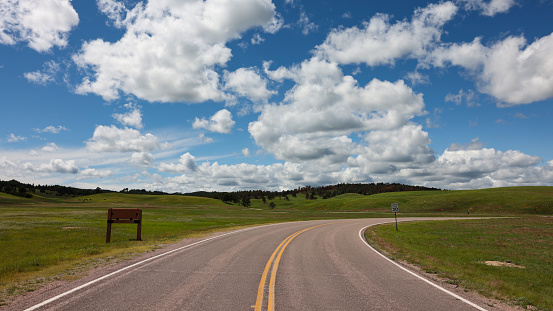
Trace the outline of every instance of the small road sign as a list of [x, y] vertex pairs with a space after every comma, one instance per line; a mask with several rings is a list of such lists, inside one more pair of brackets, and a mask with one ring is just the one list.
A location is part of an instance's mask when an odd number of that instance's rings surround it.
[[399, 211], [399, 204], [397, 203], [393, 203], [391, 204], [392, 212], [394, 212], [396, 223], [396, 232], [398, 232], [397, 218], [397, 214]]

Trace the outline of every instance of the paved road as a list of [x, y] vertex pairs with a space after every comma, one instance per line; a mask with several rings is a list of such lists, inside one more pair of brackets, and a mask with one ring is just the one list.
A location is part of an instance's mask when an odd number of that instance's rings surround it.
[[162, 254], [138, 262], [122, 271], [117, 270], [101, 279], [78, 281], [73, 286], [81, 286], [68, 293], [69, 288], [59, 288], [47, 291], [17, 305], [22, 309], [37, 310], [243, 310], [411, 310], [478, 310], [478, 308], [429, 284], [418, 277], [403, 270], [367, 246], [360, 237], [360, 232], [364, 227], [384, 221], [381, 219], [314, 221], [280, 224], [251, 228], [186, 243], [170, 253]]

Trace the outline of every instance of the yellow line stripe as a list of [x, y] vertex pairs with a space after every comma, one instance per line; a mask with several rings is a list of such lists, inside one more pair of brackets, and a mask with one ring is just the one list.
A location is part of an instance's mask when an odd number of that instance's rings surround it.
[[275, 298], [275, 293], [276, 275], [281, 257], [285, 249], [292, 239], [306, 230], [302, 230], [301, 232], [296, 233], [293, 237], [289, 239], [286, 243], [281, 249], [273, 265], [270, 281], [269, 287], [268, 304], [268, 311], [272, 311], [274, 310]]
[[[285, 249], [288, 245], [295, 237], [304, 232], [317, 227], [327, 225], [330, 223], [313, 226], [299, 231], [298, 231], [289, 236], [283, 241], [280, 244], [275, 250], [269, 259], [266, 265], [259, 284], [257, 298], [255, 307], [254, 311], [261, 311], [262, 309], [264, 290], [268, 272], [270, 269], [271, 265], [273, 266], [269, 285], [268, 308], [268, 311], [274, 311], [275, 293], [276, 275], [278, 268], [279, 263], [283, 253]], [[278, 255], [276, 259], [273, 264], [273, 260], [278, 252]]]
[[259, 284], [258, 291], [257, 299], [256, 300], [255, 311], [261, 311], [263, 298], [265, 284], [267, 275], [273, 260], [281, 246], [289, 239], [292, 235], [288, 237], [275, 249], [275, 250], [269, 259], [266, 265]]

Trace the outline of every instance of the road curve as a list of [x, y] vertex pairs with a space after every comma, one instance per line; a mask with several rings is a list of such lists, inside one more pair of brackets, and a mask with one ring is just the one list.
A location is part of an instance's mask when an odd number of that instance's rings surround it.
[[24, 310], [232, 310], [408, 310], [487, 310], [482, 307], [422, 280], [419, 276], [405, 271], [369, 247], [360, 235], [364, 227], [394, 219], [363, 219], [359, 220], [309, 221], [261, 226], [216, 235], [203, 239], [186, 241], [171, 250], [149, 255], [104, 275], [76, 281], [69, 285], [35, 294], [12, 305], [9, 309]]

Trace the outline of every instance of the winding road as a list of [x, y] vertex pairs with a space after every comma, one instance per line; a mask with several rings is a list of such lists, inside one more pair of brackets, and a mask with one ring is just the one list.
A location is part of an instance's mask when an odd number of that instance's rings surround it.
[[425, 310], [482, 310], [486, 309], [411, 272], [384, 257], [370, 247], [362, 237], [365, 227], [379, 223], [393, 221], [393, 219], [363, 219], [359, 220], [310, 221], [278, 224], [255, 227], [214, 235], [204, 239], [186, 240], [170, 249], [160, 250], [115, 268], [102, 275], [90, 276], [63, 286], [43, 291], [12, 305], [19, 310], [243, 310], [247, 311], [276, 310]]

